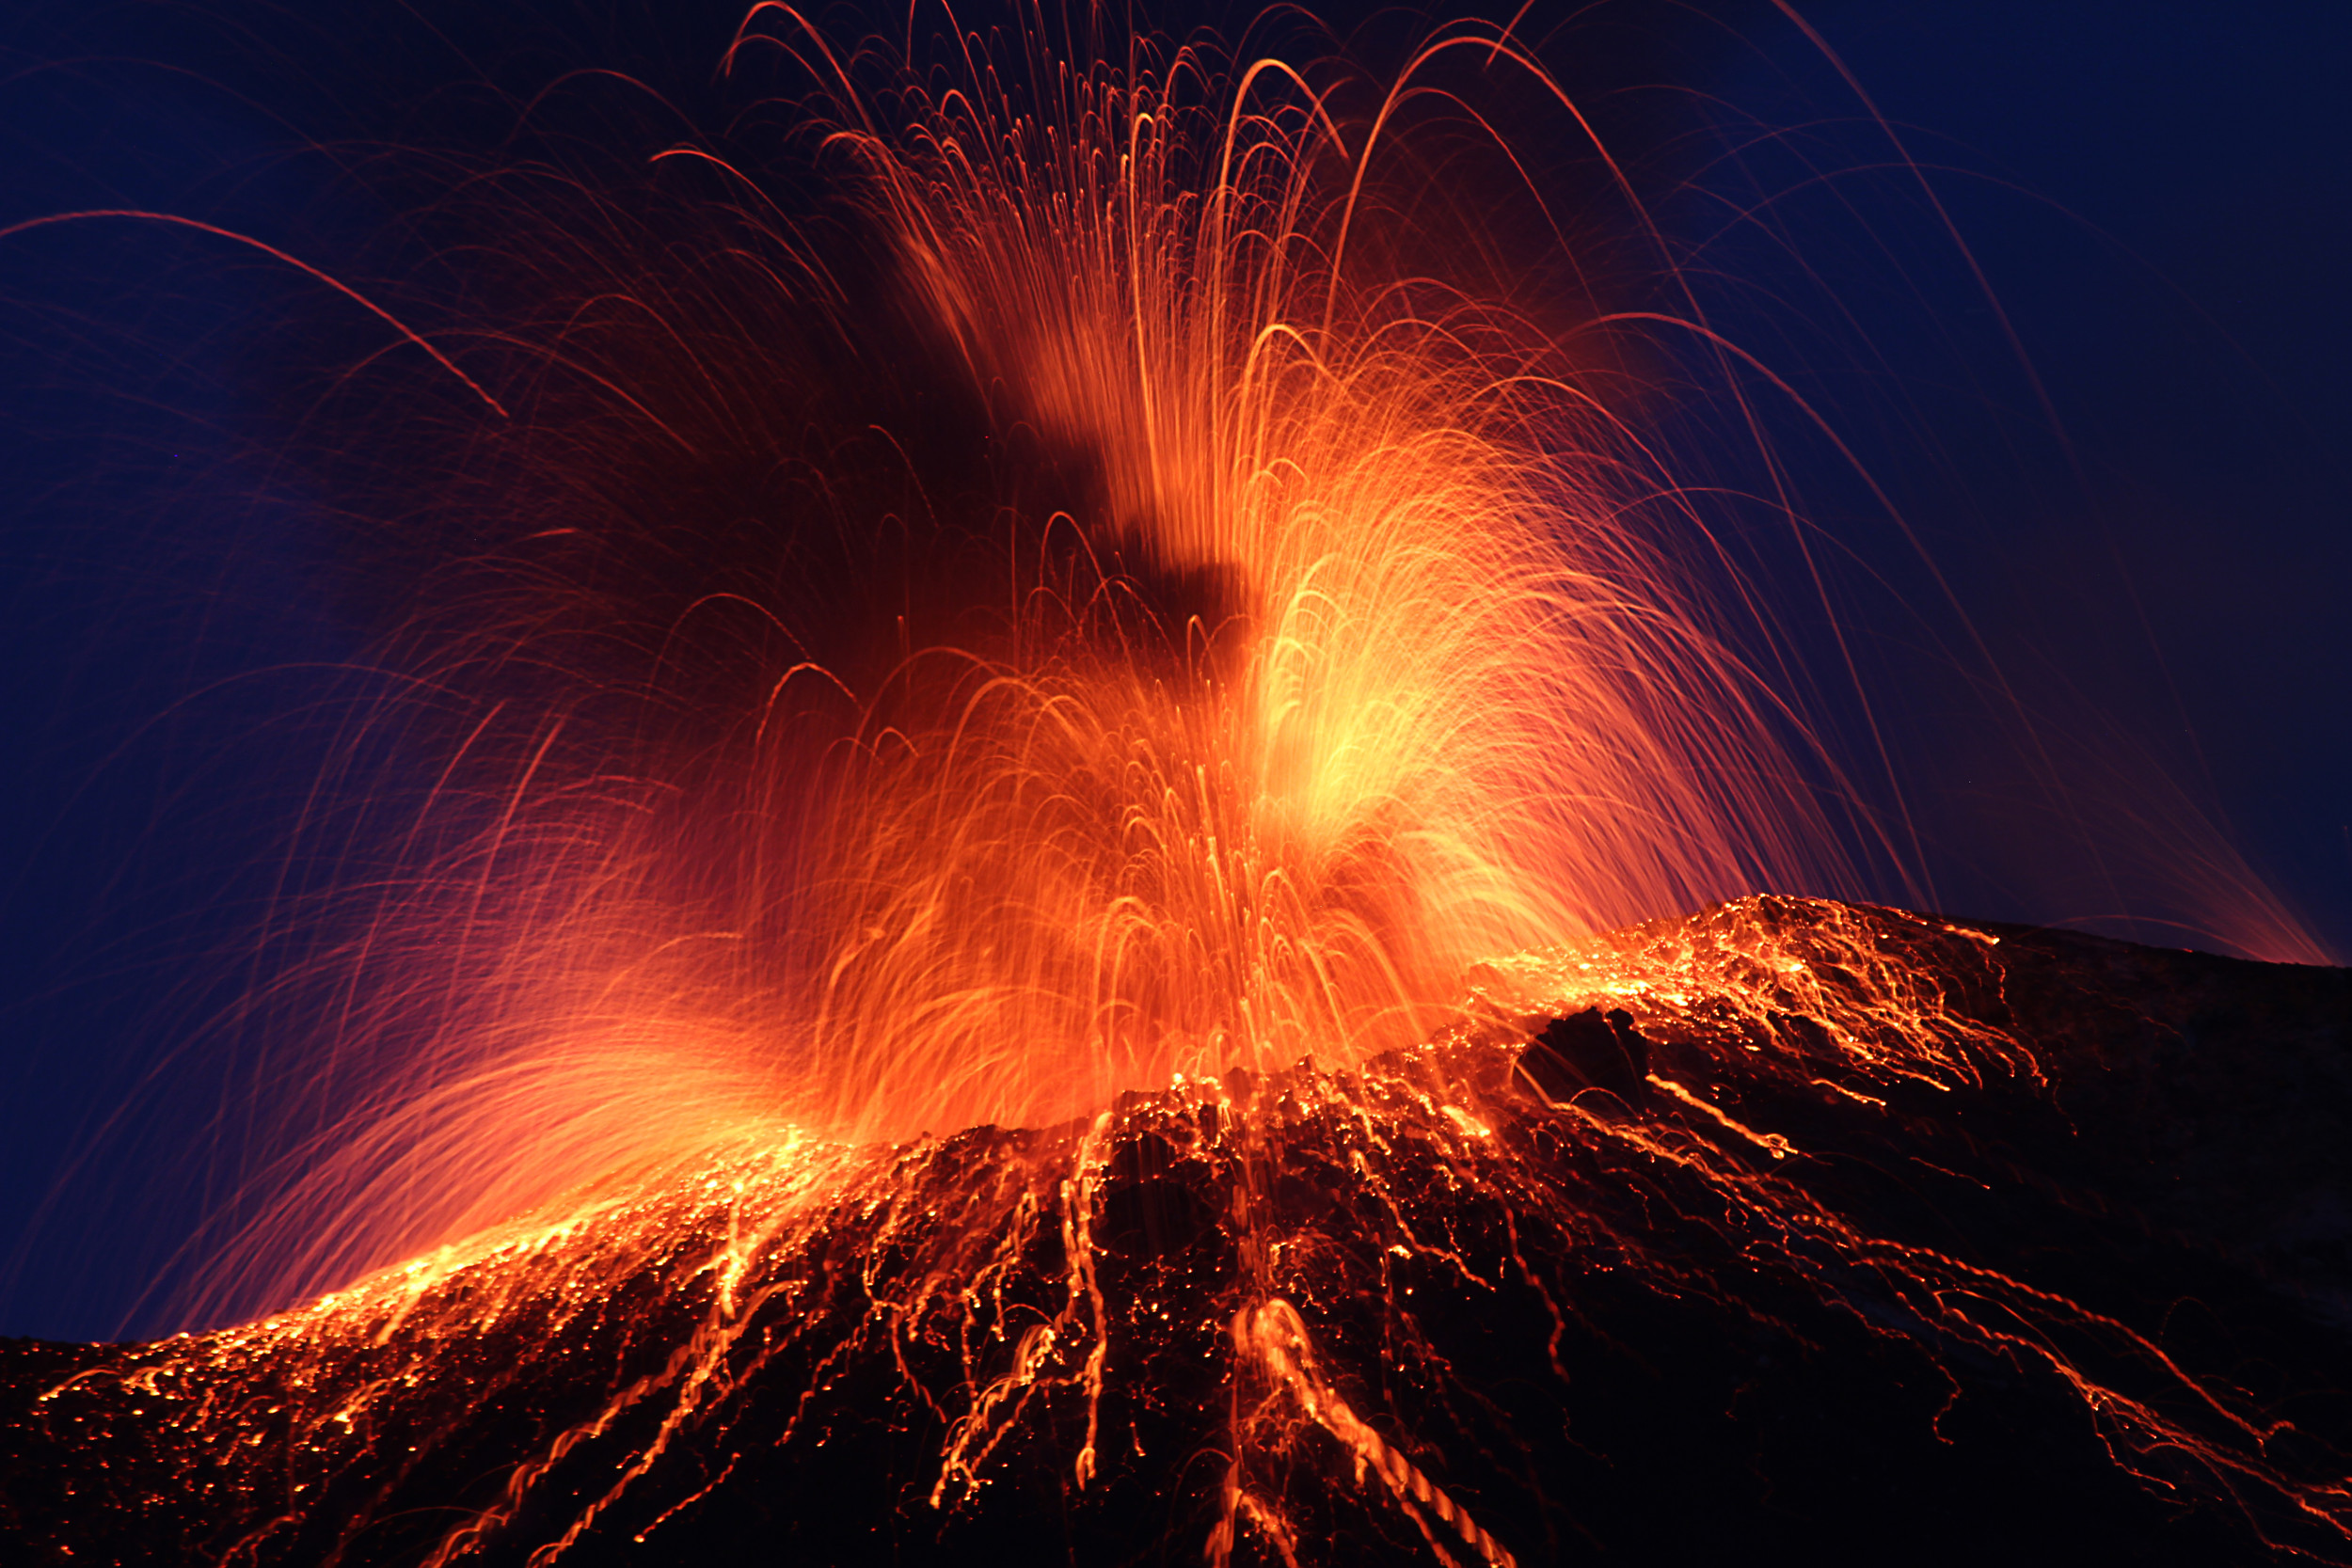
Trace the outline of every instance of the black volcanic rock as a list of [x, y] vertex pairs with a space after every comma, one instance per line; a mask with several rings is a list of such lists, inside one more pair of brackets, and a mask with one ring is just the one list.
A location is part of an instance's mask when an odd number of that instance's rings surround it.
[[1649, 1042], [1633, 1027], [1631, 1015], [1621, 1008], [1606, 1012], [1596, 1006], [1549, 1022], [1536, 1035], [1520, 1056], [1520, 1071], [1542, 1095], [1555, 1101], [1570, 1100], [1584, 1089], [1598, 1088], [1610, 1092], [1629, 1107], [1645, 1102], [1650, 1091], [1646, 1081], [1650, 1065]]
[[2351, 975], [1800, 900], [1753, 899], [1482, 973], [1471, 1023], [1345, 1071], [1241, 1072], [1126, 1098], [1095, 1124], [966, 1133], [897, 1149], [721, 1150], [707, 1170], [623, 1189], [258, 1325], [138, 1347], [0, 1344], [0, 1561], [1047, 1563], [1453, 1562], [2226, 1564], [2351, 1557], [2345, 1449], [2352, 1449]]

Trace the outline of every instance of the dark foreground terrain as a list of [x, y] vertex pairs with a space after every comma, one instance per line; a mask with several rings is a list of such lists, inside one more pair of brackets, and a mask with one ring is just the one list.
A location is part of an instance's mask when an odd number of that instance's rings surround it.
[[1478, 1022], [1353, 1071], [1243, 1072], [1126, 1099], [1101, 1122], [807, 1158], [744, 1153], [255, 1326], [148, 1346], [0, 1342], [0, 1563], [972, 1563], [1419, 1562], [2229, 1564], [2352, 1557], [2352, 975], [1799, 900], [1754, 899], [1482, 975]]

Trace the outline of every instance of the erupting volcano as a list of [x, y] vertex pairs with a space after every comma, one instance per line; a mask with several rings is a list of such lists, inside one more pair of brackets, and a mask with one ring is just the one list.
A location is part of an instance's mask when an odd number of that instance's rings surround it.
[[[0, 1358], [0, 1537], [31, 1560], [287, 1562], [918, 1561], [1629, 1561], [2352, 1559], [2344, 1235], [2317, 1217], [2337, 1178], [2298, 1155], [2346, 1128], [2352, 978], [1880, 908], [1866, 894], [1924, 884], [1887, 763], [1840, 757], [1730, 516], [1659, 431], [1682, 383], [1772, 377], [1708, 319], [1600, 139], [1583, 148], [1619, 224], [1561, 218], [1473, 89], [1501, 72], [1572, 128], [1585, 119], [1512, 28], [1440, 27], [1386, 75], [1047, 23], [866, 42], [770, 1], [743, 21], [723, 70], [781, 82], [724, 139], [675, 139], [623, 177], [563, 144], [450, 176], [410, 220], [462, 279], [439, 314], [335, 277], [328, 305], [398, 332], [317, 400], [341, 438], [321, 484], [381, 519], [367, 548], [398, 618], [376, 660], [403, 684], [364, 725], [434, 758], [367, 874], [299, 911], [325, 939], [273, 990], [303, 999], [298, 1130], [223, 1225], [211, 1307], [250, 1321], [137, 1346], [10, 1345]], [[1515, 201], [1554, 263], [1529, 275], [1494, 207]], [[2263, 1122], [2291, 1101], [2309, 1126], [2272, 1148]], [[113, 209], [43, 222], [176, 223]]]

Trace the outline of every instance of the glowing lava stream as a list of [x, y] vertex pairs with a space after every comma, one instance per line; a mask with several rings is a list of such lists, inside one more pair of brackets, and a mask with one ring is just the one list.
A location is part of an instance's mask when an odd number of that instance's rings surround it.
[[[1018, 483], [961, 535], [999, 575], [953, 583], [944, 610], [893, 583], [865, 584], [898, 647], [867, 671], [811, 657], [772, 671], [764, 705], [639, 797], [603, 814], [549, 782], [552, 725], [423, 938], [459, 954], [450, 1021], [286, 1202], [272, 1237], [297, 1275], [333, 1272], [421, 1230], [467, 1238], [286, 1315], [159, 1347], [121, 1377], [163, 1402], [188, 1450], [232, 1478], [264, 1429], [299, 1484], [326, 1486], [400, 1427], [399, 1404], [468, 1344], [662, 1344], [665, 1352], [559, 1432], [428, 1559], [454, 1561], [510, 1523], [570, 1453], [628, 1430], [633, 1450], [533, 1560], [558, 1557], [774, 1358], [807, 1356], [809, 1389], [853, 1352], [953, 1363], [947, 1383], [906, 1377], [946, 1431], [929, 1502], [965, 1502], [1026, 1413], [1074, 1393], [1088, 1412], [1070, 1483], [1084, 1492], [1103, 1461], [1098, 1414], [1123, 1346], [1194, 1332], [1102, 1287], [1091, 1229], [1105, 1148], [1144, 1132], [1230, 1176], [1234, 1260], [1214, 1290], [1231, 1409], [1214, 1561], [1248, 1532], [1287, 1561], [1303, 1550], [1290, 1500], [1330, 1442], [1437, 1552], [1516, 1560], [1483, 1523], [1343, 1397], [1303, 1259], [1313, 1225], [1484, 1279], [1384, 1174], [1410, 1153], [1463, 1196], [1674, 1273], [1593, 1212], [1561, 1160], [1668, 1168], [1817, 1282], [1850, 1267], [1893, 1282], [1908, 1334], [2045, 1368], [2075, 1386], [2124, 1459], [2171, 1449], [2342, 1530], [2342, 1491], [2271, 1469], [2253, 1419], [2182, 1377], [2212, 1419], [2100, 1383], [2025, 1322], [2092, 1333], [2169, 1369], [2148, 1340], [2016, 1280], [1860, 1232], [1771, 1168], [1799, 1146], [1663, 1069], [1644, 1115], [1530, 1099], [1510, 1078], [1528, 1021], [1598, 1005], [1812, 1096], [1879, 1106], [1889, 1085], [2033, 1082], [2033, 1054], [1810, 905], [1788, 933], [1746, 905], [1657, 948], [1586, 935], [1764, 886], [1845, 887], [1812, 782], [1835, 777], [1735, 650], [1744, 631], [1710, 610], [1703, 519], [1556, 334], [1402, 259], [1375, 230], [1415, 194], [1384, 139], [1424, 76], [1467, 51], [1542, 74], [1502, 33], [1441, 33], [1359, 122], [1342, 123], [1301, 73], [1270, 60], [1218, 79], [1190, 50], [1155, 71], [1034, 60], [933, 96], [909, 76], [875, 96], [788, 12], [789, 28], [739, 40], [730, 65], [771, 46], [805, 55], [839, 107], [830, 153], [887, 259], [892, 309], [985, 413], [990, 438], [1067, 478], [1075, 505], [1041, 510]], [[742, 211], [781, 299], [856, 345], [850, 291], [796, 235]], [[1359, 1213], [1286, 1212], [1266, 1174], [1311, 1148], [1362, 1175]], [[439, 677], [534, 652], [520, 633], [463, 650]], [[300, 1505], [254, 1517], [246, 1550], [296, 1528]], [[1986, 938], [1916, 922], [1947, 964]], [[1041, 1271], [1058, 1282], [1050, 1302], [1011, 1300]], [[197, 1372], [250, 1397], [215, 1403]]]

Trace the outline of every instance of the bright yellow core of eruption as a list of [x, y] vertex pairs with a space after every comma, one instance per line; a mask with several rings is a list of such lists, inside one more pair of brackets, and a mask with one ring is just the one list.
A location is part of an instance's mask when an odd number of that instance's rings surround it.
[[878, 734], [820, 820], [805, 908], [822, 936], [803, 1037], [808, 1122], [866, 1135], [1071, 1117], [1176, 1074], [1333, 1059], [1423, 1037], [1473, 960], [1791, 878], [1826, 836], [1788, 785], [1745, 673], [1704, 626], [1660, 542], [1681, 514], [1672, 485], [1594, 394], [1563, 347], [1444, 282], [1345, 261], [1381, 223], [1378, 138], [1343, 134], [1311, 99], [1253, 104], [1252, 88], [1295, 82], [1260, 70], [1221, 119], [1107, 80], [1072, 89], [1058, 123], [954, 99], [900, 137], [845, 132], [874, 189], [916, 310], [984, 392], [1000, 429], [1024, 426], [1099, 464], [1104, 515], [1030, 520], [1071, 540], [1093, 571], [1017, 585], [1003, 646], [918, 654], [935, 700]]

